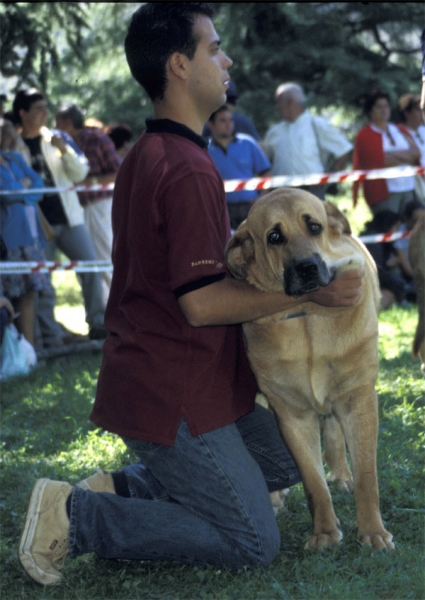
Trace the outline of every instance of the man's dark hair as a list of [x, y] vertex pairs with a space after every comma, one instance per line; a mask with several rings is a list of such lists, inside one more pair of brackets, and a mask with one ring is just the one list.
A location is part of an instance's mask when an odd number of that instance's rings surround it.
[[119, 124], [115, 125], [110, 125], [105, 129], [105, 133], [111, 138], [114, 143], [116, 150], [121, 149], [126, 142], [130, 142], [133, 136], [133, 132], [129, 126], [125, 124]]
[[45, 100], [45, 97], [41, 91], [35, 88], [30, 88], [30, 89], [18, 91], [14, 99], [12, 107], [15, 122], [18, 124], [21, 124], [21, 118], [19, 112], [21, 110], [29, 111], [32, 105], [36, 102], [40, 100]]
[[366, 232], [377, 233], [388, 233], [394, 225], [401, 222], [400, 216], [396, 213], [392, 211], [388, 210], [382, 210], [377, 213], [370, 222], [366, 223]]
[[130, 23], [125, 41], [125, 50], [127, 59], [132, 75], [136, 80], [146, 91], [152, 101], [163, 99], [167, 83], [166, 72], [166, 62], [173, 53], [180, 52], [192, 60], [195, 54], [199, 40], [192, 30], [197, 15], [203, 15], [212, 18], [214, 11], [211, 5], [204, 3], [192, 2], [188, 3], [172, 2], [170, 3], [147, 3], [139, 7], [133, 15]]
[[19, 122], [16, 121], [16, 118], [12, 110], [4, 113], [3, 116], [4, 120], [5, 120], [9, 121], [13, 123], [14, 126], [19, 125]]
[[57, 117], [61, 117], [70, 120], [72, 124], [76, 129], [80, 129], [84, 128], [85, 114], [83, 110], [74, 104], [62, 104], [56, 114]]

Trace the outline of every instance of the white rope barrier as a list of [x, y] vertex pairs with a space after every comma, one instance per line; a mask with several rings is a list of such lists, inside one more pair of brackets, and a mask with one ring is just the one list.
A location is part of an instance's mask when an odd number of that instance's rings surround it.
[[[259, 178], [254, 178], [247, 180], [230, 180], [224, 181], [225, 192], [231, 192], [243, 190], [264, 190], [283, 187], [297, 187], [303, 185], [313, 185], [342, 182], [362, 181], [368, 179], [385, 179], [418, 175], [425, 175], [425, 167], [404, 166], [364, 171], [353, 171], [330, 173], [322, 173], [294, 176], [282, 176]], [[57, 262], [47, 261], [45, 262], [0, 262], [0, 274], [8, 273], [12, 274], [44, 273], [71, 270], [77, 273], [82, 272], [101, 272], [112, 271], [113, 267], [111, 261], [79, 261]], [[19, 194], [50, 193], [56, 193], [68, 191], [109, 191], [114, 189], [114, 183], [108, 184], [98, 184], [90, 186], [50, 187], [19, 190]], [[382, 234], [359, 237], [363, 243], [374, 243], [387, 242], [408, 237], [410, 232], [398, 232], [391, 234]], [[6, 196], [17, 193], [17, 190], [0, 190], [0, 195]]]
[[30, 261], [24, 262], [14, 262], [2, 261], [0, 264], [0, 274], [10, 273], [11, 274], [49, 273], [55, 271], [73, 271], [77, 273], [88, 272], [104, 272], [113, 270], [113, 264], [109, 261], [73, 261], [57, 262], [53, 261], [37, 262]]
[[[49, 273], [55, 271], [73, 271], [77, 273], [86, 272], [109, 272], [113, 270], [113, 264], [109, 261], [74, 261], [56, 262], [52, 261], [38, 262], [29, 262], [0, 262], [0, 274], [20, 274], [43, 273]], [[377, 243], [394, 241], [400, 239], [410, 237], [410, 231], [404, 232], [397, 232], [390, 234], [381, 234], [358, 237], [364, 243]]]
[[273, 188], [288, 187], [298, 187], [302, 185], [319, 185], [331, 183], [346, 182], [350, 182], [380, 179], [389, 179], [399, 177], [405, 177], [425, 174], [425, 167], [404, 166], [380, 169], [365, 171], [352, 171], [329, 173], [318, 173], [305, 175], [289, 176], [280, 176], [260, 178], [255, 178], [248, 180], [229, 180], [224, 182], [226, 192], [230, 192], [239, 191], [244, 189], [251, 190], [265, 190]]
[[[399, 177], [405, 177], [417, 175], [425, 175], [425, 167], [406, 166], [361, 171], [360, 170], [329, 173], [316, 173], [304, 175], [290, 175], [260, 178], [254, 178], [246, 180], [230, 180], [224, 181], [225, 192], [233, 192], [243, 190], [265, 190], [273, 188], [287, 187], [298, 187], [302, 185], [317, 185], [330, 183], [362, 181], [372, 179], [389, 179]], [[109, 191], [114, 189], [114, 183], [109, 184], [98, 184], [90, 186], [85, 186], [79, 185], [68, 187], [37, 188], [22, 190], [0, 190], [0, 195], [9, 195], [18, 193], [24, 195], [38, 193], [58, 193], [68, 191], [84, 192], [89, 191]]]

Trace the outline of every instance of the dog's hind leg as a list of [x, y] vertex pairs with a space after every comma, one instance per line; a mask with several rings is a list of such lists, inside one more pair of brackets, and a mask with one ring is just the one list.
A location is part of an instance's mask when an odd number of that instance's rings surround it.
[[340, 491], [349, 492], [353, 492], [353, 477], [349, 466], [347, 462], [345, 438], [340, 425], [335, 416], [331, 414], [323, 418], [321, 424], [324, 448], [323, 459], [328, 466], [330, 471], [326, 478], [328, 483], [335, 483]]

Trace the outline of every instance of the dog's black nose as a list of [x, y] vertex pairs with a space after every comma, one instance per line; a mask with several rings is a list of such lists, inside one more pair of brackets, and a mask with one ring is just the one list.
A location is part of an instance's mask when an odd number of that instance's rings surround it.
[[314, 259], [310, 258], [299, 261], [295, 266], [295, 270], [302, 281], [314, 281], [317, 279], [319, 272], [319, 267], [318, 262]]

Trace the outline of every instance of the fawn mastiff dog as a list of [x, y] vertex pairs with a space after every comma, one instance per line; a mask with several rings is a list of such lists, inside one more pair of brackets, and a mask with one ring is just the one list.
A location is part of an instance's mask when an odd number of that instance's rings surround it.
[[[342, 489], [354, 491], [357, 513], [358, 536], [362, 543], [378, 549], [393, 549], [392, 535], [384, 529], [380, 513], [376, 461], [378, 418], [375, 384], [378, 371], [378, 356], [377, 352], [379, 287], [374, 262], [361, 242], [351, 235], [349, 223], [337, 207], [301, 190], [283, 188], [265, 195], [254, 204], [247, 218], [238, 228], [226, 247], [226, 264], [235, 278], [244, 279], [264, 292], [285, 291], [288, 295], [297, 297], [326, 285], [343, 270], [364, 267], [363, 295], [356, 306], [348, 308], [329, 308], [307, 301], [293, 309], [243, 324], [247, 353], [261, 391], [266, 397], [275, 414], [282, 434], [299, 468], [314, 524], [313, 534], [306, 544], [306, 548], [318, 548], [338, 544], [342, 538], [339, 521], [334, 511], [321, 456], [319, 415], [323, 415], [324, 460], [330, 468], [328, 482], [337, 482]], [[349, 450], [353, 471], [352, 475], [346, 459], [346, 443]]]

